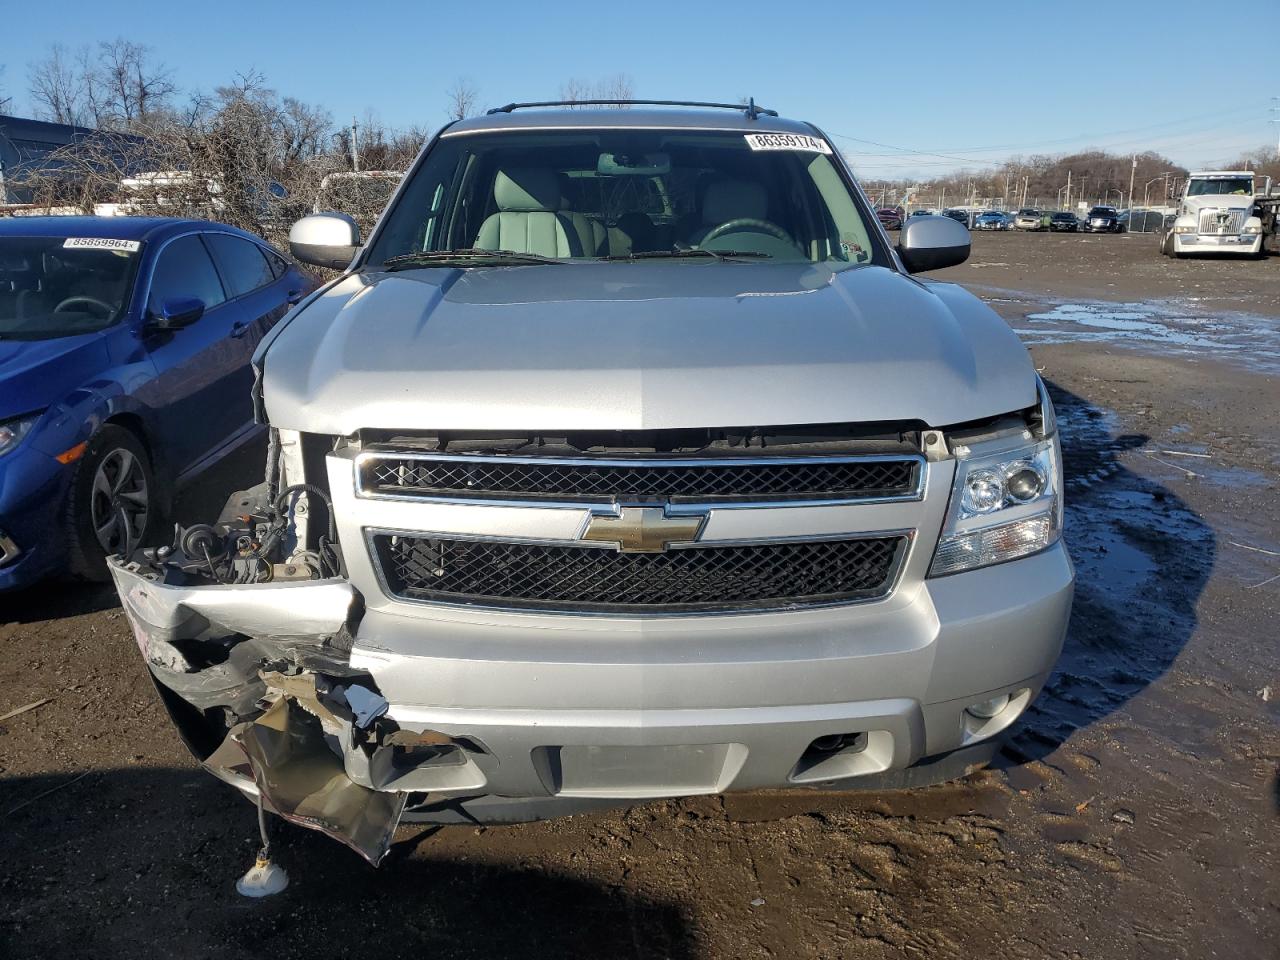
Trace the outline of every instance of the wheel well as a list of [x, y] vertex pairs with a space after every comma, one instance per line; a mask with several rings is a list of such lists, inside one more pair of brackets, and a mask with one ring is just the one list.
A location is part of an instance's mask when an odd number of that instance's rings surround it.
[[129, 413], [118, 413], [108, 418], [104, 423], [119, 426], [129, 430], [136, 437], [146, 450], [154, 462], [154, 455], [145, 428], [142, 418], [135, 414]]
[[144, 419], [136, 414], [122, 411], [109, 417], [103, 423], [127, 429], [142, 445], [150, 460], [153, 473], [159, 481], [157, 503], [166, 515], [172, 505], [172, 484], [160, 478], [168, 477], [169, 466], [163, 452], [155, 449], [147, 432]]

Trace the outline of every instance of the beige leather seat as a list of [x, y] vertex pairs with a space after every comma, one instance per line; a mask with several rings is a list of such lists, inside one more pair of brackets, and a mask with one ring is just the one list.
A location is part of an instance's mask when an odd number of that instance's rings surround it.
[[584, 254], [583, 239], [570, 217], [560, 212], [561, 196], [557, 172], [545, 169], [523, 168], [496, 172], [493, 191], [497, 212], [489, 216], [482, 224], [474, 244], [478, 249], [501, 250], [555, 257], [576, 257]]

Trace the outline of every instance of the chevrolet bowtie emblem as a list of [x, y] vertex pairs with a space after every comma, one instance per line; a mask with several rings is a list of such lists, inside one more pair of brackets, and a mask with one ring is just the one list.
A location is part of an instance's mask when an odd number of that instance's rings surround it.
[[674, 543], [685, 543], [695, 541], [706, 519], [706, 515], [667, 516], [664, 507], [622, 507], [619, 515], [593, 515], [581, 538], [585, 540], [614, 544], [622, 552], [660, 553]]

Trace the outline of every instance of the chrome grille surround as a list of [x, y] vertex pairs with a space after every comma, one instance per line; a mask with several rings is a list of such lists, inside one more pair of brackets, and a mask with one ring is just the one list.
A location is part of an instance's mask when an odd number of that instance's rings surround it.
[[1200, 210], [1198, 229], [1198, 233], [1212, 235], [1236, 235], [1242, 231], [1247, 210], [1240, 208], [1229, 208], [1207, 207]]
[[369, 498], [477, 501], [529, 501], [534, 504], [693, 503], [719, 506], [752, 505], [775, 502], [870, 503], [920, 499], [924, 482], [924, 458], [916, 454], [864, 455], [673, 457], [625, 458], [448, 454], [369, 450], [356, 456], [357, 496]]
[[430, 603], [581, 614], [662, 615], [764, 611], [863, 602], [885, 598], [894, 590], [913, 539], [910, 530], [751, 543], [715, 542], [681, 545], [660, 553], [623, 553], [598, 544], [579, 542], [535, 542], [368, 530], [368, 545], [386, 592], [397, 599]]

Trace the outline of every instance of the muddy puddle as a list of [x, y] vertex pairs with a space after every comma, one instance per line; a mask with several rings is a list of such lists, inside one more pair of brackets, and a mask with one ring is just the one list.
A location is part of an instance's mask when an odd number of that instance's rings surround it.
[[1062, 301], [1010, 294], [983, 298], [1006, 318], [1029, 346], [1090, 342], [1126, 345], [1191, 357], [1206, 354], [1236, 363], [1258, 372], [1280, 372], [1280, 325], [1276, 318], [1242, 311], [1221, 311], [1203, 314], [1193, 298], [1122, 303], [1093, 300]]
[[[1131, 470], [1125, 463], [1160, 447], [1144, 435], [1126, 433], [1119, 415], [1052, 386], [1063, 442], [1067, 501], [1065, 537], [1077, 571], [1077, 591], [1071, 627], [1058, 668], [1041, 698], [1032, 705], [1011, 743], [1012, 756], [1021, 761], [1045, 757], [1075, 731], [1108, 716], [1168, 670], [1195, 630], [1195, 604], [1213, 569], [1217, 550], [1215, 534], [1206, 522], [1169, 487]], [[1185, 458], [1208, 472], [1199, 458]]]

